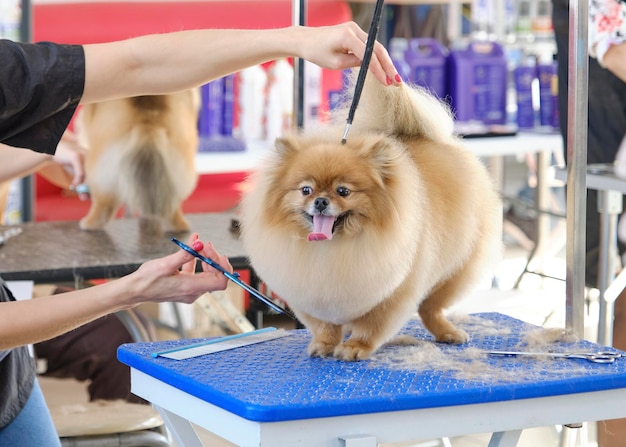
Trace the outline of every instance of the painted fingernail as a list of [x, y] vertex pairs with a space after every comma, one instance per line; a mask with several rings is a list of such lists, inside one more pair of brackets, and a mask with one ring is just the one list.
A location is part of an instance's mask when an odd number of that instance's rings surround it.
[[204, 248], [204, 244], [200, 241], [198, 240], [193, 243], [192, 247], [195, 251], [199, 251], [203, 249]]
[[387, 85], [391, 85], [392, 83], [391, 77], [390, 79], [387, 75], [386, 79], [386, 83]]
[[395, 77], [395, 81], [399, 83], [403, 82], [402, 81], [402, 79], [400, 75], [398, 74], [396, 74]]

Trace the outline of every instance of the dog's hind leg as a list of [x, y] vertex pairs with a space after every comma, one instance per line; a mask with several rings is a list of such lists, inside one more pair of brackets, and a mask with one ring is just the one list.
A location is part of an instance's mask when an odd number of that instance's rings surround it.
[[484, 256], [486, 245], [477, 249], [461, 269], [431, 292], [420, 304], [418, 311], [425, 328], [433, 334], [438, 342], [457, 344], [466, 343], [470, 337], [462, 330], [454, 326], [444, 315], [444, 311], [473, 289], [486, 274], [488, 270], [487, 265], [488, 258]]
[[470, 337], [462, 330], [454, 326], [444, 315], [444, 311], [475, 288], [483, 279], [487, 279], [490, 271], [494, 270], [500, 258], [502, 249], [501, 236], [501, 217], [495, 215], [481, 232], [473, 251], [460, 269], [436, 288], [421, 302], [418, 311], [424, 325], [435, 337], [438, 342], [457, 344], [466, 343]]
[[350, 337], [336, 348], [333, 354], [335, 358], [346, 361], [353, 361], [364, 360], [383, 345], [393, 339], [409, 319], [415, 315], [415, 301], [412, 296], [412, 290], [409, 284], [403, 284], [392, 296], [381, 303], [362, 316], [349, 323]]
[[189, 224], [182, 211], [179, 207], [168, 219], [164, 219], [165, 227], [165, 231], [170, 232], [181, 232], [189, 230]]
[[456, 327], [445, 317], [444, 312], [455, 300], [456, 297], [467, 290], [462, 281], [458, 278], [453, 278], [447, 282], [429, 295], [419, 306], [418, 312], [425, 328], [435, 336], [436, 341], [453, 344], [460, 344], [469, 341], [469, 337], [466, 332]]
[[95, 230], [102, 229], [113, 217], [120, 205], [114, 197], [108, 196], [97, 196], [92, 193], [92, 202], [88, 214], [80, 220], [79, 225], [82, 230]]

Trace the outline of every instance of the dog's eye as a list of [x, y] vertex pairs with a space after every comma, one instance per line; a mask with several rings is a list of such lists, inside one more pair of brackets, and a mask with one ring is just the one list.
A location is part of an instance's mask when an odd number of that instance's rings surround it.
[[309, 186], [303, 186], [301, 189], [302, 195], [307, 196], [313, 193], [313, 188]]
[[348, 196], [351, 192], [348, 188], [341, 186], [342, 187], [338, 187], [336, 191], [339, 196], [344, 197]]

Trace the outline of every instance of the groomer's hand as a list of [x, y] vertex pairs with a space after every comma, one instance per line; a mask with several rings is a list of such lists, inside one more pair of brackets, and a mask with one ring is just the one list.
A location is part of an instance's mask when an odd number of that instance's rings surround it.
[[55, 154], [53, 158], [55, 162], [63, 166], [70, 175], [72, 175], [72, 184], [76, 186], [83, 183], [85, 180], [84, 162], [86, 149], [80, 145], [76, 136], [71, 131], [67, 130], [63, 135], [57, 147]]
[[80, 144], [76, 136], [71, 131], [66, 130], [57, 146], [55, 154], [52, 158], [53, 163], [48, 163], [39, 170], [40, 174], [53, 183], [63, 188], [68, 188], [73, 190], [77, 190], [79, 198], [82, 200], [88, 199], [88, 194], [79, 188], [84, 187], [85, 177], [85, 169], [84, 169], [86, 149]]
[[[366, 43], [368, 35], [354, 22], [348, 22], [334, 26], [318, 27], [300, 27], [301, 32], [311, 33], [307, 38], [297, 40], [303, 44], [299, 52], [305, 60], [306, 59], [322, 67], [332, 69], [344, 69], [359, 66], [365, 54]], [[369, 68], [372, 74], [382, 83], [386, 85], [399, 85], [402, 81], [386, 49], [377, 40], [375, 44]]]
[[[136, 271], [125, 278], [131, 279], [135, 304], [146, 302], [159, 302], [172, 301], [186, 303], [193, 303], [202, 293], [226, 289], [228, 280], [224, 274], [204, 263], [202, 272], [195, 274], [196, 258], [182, 249], [171, 255], [146, 262]], [[188, 240], [187, 244], [203, 255], [212, 259], [230, 272], [234, 271], [227, 257], [219, 254], [210, 242], [204, 242], [200, 241], [197, 233], [193, 233]]]

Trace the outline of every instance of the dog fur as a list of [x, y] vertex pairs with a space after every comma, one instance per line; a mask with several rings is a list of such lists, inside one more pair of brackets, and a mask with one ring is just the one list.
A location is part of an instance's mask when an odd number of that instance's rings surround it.
[[81, 140], [87, 148], [85, 163], [86, 177], [92, 201], [89, 212], [80, 222], [80, 228], [87, 230], [100, 229], [105, 226], [121, 206], [125, 206], [127, 212], [149, 221], [161, 222], [164, 230], [174, 232], [189, 230], [189, 225], [182, 211], [182, 203], [193, 191], [198, 181], [194, 163], [198, 145], [198, 117], [200, 106], [199, 92], [194, 89], [170, 95], [146, 96], [135, 97], [90, 104], [83, 106], [79, 115], [78, 124]]
[[[286, 302], [313, 336], [307, 352], [314, 357], [332, 356], [345, 361], [361, 360], [392, 339], [417, 311], [425, 326], [440, 343], [465, 343], [469, 336], [446, 319], [445, 310], [492, 273], [502, 254], [502, 215], [500, 198], [483, 163], [465, 148], [453, 133], [453, 121], [448, 107], [424, 90], [407, 84], [384, 87], [369, 74], [346, 143], [341, 143], [349, 103], [332, 115], [329, 123], [279, 139], [262, 166], [252, 175], [240, 209], [242, 240], [252, 265], [262, 280]], [[320, 224], [324, 213], [334, 219], [332, 234]]]

